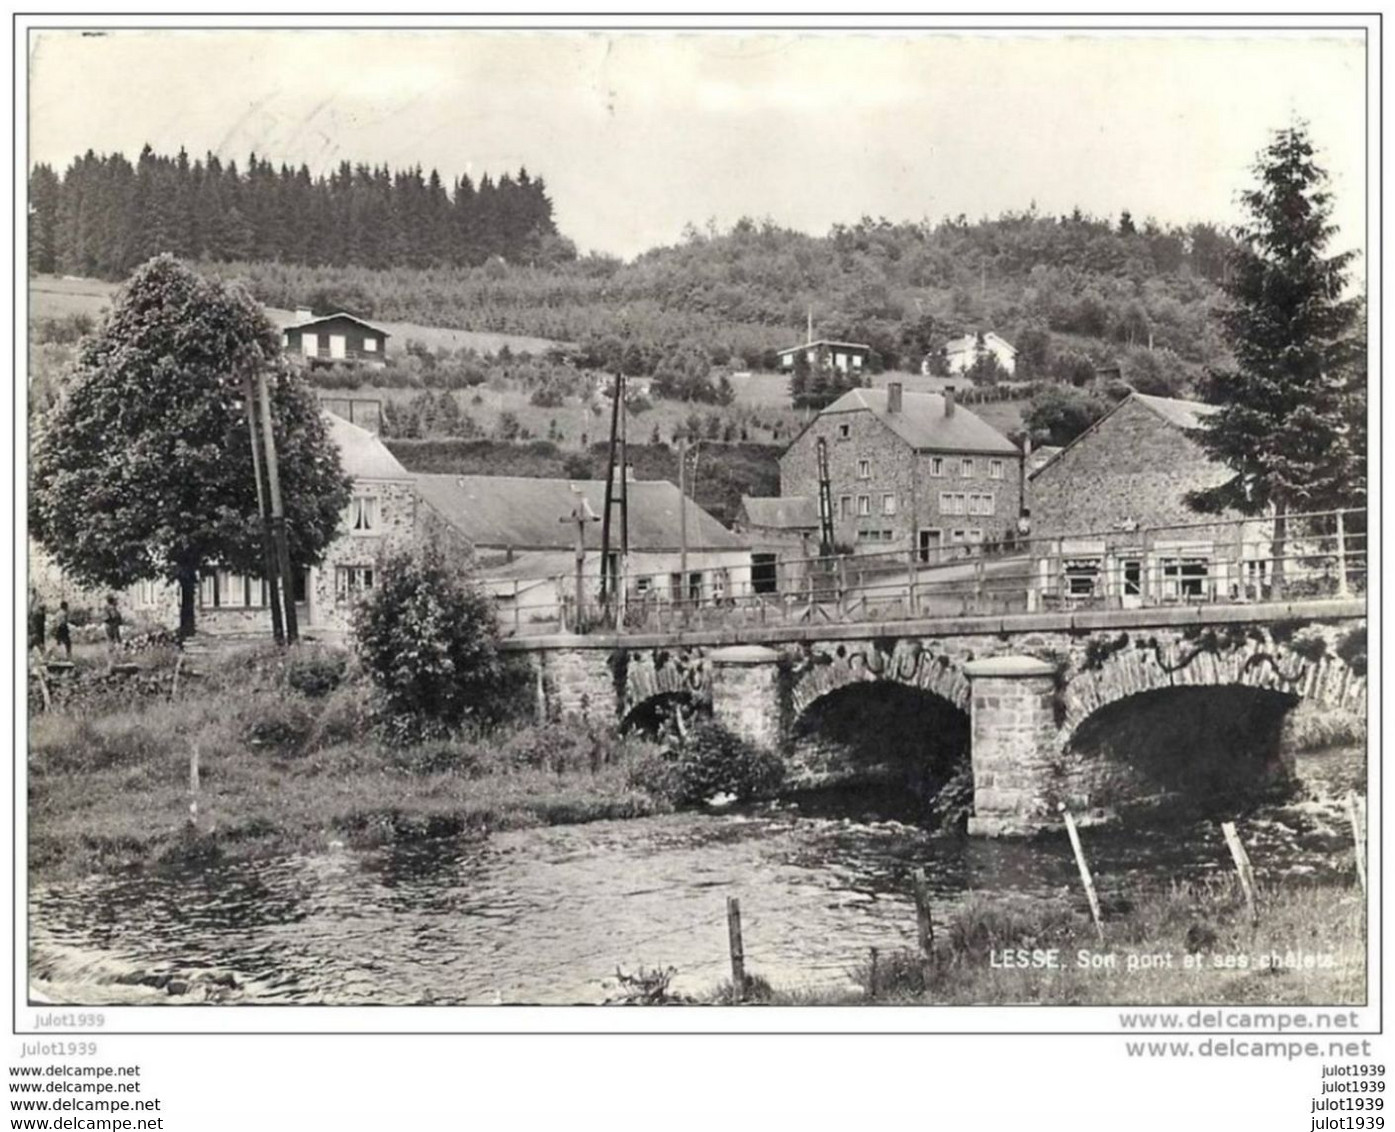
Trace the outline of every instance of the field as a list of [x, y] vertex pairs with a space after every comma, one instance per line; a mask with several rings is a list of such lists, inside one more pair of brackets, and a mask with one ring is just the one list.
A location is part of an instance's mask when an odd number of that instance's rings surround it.
[[[373, 321], [390, 335], [387, 352], [391, 355], [405, 353], [408, 342], [419, 342], [430, 350], [447, 349], [454, 351], [469, 348], [482, 354], [495, 353], [506, 345], [511, 352], [541, 354], [555, 344], [550, 340], [534, 337], [425, 326], [408, 322]], [[30, 280], [30, 321], [84, 315], [96, 320], [108, 307], [118, 285], [98, 280], [41, 275]], [[268, 307], [266, 313], [273, 323], [279, 327], [295, 321], [294, 311]]]

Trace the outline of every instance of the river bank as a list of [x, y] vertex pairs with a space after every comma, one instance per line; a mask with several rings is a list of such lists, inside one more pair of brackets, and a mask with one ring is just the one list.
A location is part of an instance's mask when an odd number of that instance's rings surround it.
[[[656, 756], [653, 745], [580, 725], [514, 726], [489, 733], [403, 747], [384, 745], [371, 736], [368, 689], [345, 674], [344, 657], [309, 650], [292, 663], [263, 649], [223, 657], [205, 676], [176, 683], [173, 657], [147, 658], [137, 675], [105, 676], [101, 660], [69, 679], [84, 686], [48, 711], [31, 716], [28, 756], [30, 877], [39, 882], [142, 867], [177, 867], [193, 862], [252, 860], [308, 852], [437, 838], [482, 836], [505, 829], [650, 815], [670, 811], [672, 802], [640, 781]], [[198, 795], [191, 793], [191, 762], [197, 751]]]

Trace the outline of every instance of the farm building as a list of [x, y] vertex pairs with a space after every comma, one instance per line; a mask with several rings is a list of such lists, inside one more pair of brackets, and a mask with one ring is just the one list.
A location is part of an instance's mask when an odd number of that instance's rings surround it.
[[303, 359], [310, 364], [327, 364], [351, 362], [376, 366], [385, 365], [388, 333], [353, 315], [343, 312], [316, 317], [310, 310], [301, 308], [296, 313], [296, 321], [283, 327], [281, 333], [282, 348], [287, 355]]
[[[522, 616], [553, 620], [560, 606], [573, 597], [577, 524], [570, 519], [579, 493], [595, 517], [604, 513], [605, 481], [425, 474], [415, 477], [424, 501], [477, 549], [480, 577], [500, 602], [502, 619], [508, 622], [512, 605], [523, 602]], [[629, 497], [629, 552], [625, 585], [630, 600], [715, 602], [750, 592], [752, 560], [749, 545], [689, 498], [686, 504], [687, 577], [681, 573], [683, 534], [679, 490], [670, 481], [628, 481]], [[585, 523], [584, 579], [590, 600], [599, 595], [601, 522]], [[612, 529], [612, 560], [618, 564], [618, 507]]]

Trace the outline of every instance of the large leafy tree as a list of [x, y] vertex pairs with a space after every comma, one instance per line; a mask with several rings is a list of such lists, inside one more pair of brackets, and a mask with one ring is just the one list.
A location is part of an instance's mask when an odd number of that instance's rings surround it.
[[1363, 300], [1345, 295], [1352, 252], [1325, 255], [1336, 228], [1331, 222], [1331, 194], [1304, 124], [1277, 131], [1253, 168], [1259, 183], [1241, 197], [1250, 219], [1240, 226], [1224, 289], [1229, 300], [1221, 316], [1236, 364], [1208, 372], [1202, 383], [1203, 396], [1220, 407], [1194, 434], [1208, 453], [1235, 473], [1215, 488], [1190, 494], [1187, 501], [1200, 512], [1274, 513], [1276, 582], [1280, 582], [1289, 514], [1364, 503], [1364, 344], [1357, 332]]
[[53, 408], [40, 422], [31, 449], [30, 531], [64, 569], [89, 586], [123, 587], [141, 580], [166, 580], [180, 585], [180, 635], [194, 632], [195, 591], [200, 575], [215, 565], [254, 575], [262, 572], [261, 522], [243, 394], [245, 377], [264, 371], [268, 379], [291, 559], [297, 567], [316, 564], [336, 532], [351, 489], [313, 392], [282, 362], [274, 330], [246, 289], [203, 278], [167, 254], [141, 265], [119, 295], [106, 322], [82, 344], [74, 371]]

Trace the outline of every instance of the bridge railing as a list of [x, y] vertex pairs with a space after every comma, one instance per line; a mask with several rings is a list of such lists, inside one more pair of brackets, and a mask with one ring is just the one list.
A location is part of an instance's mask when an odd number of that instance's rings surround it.
[[696, 558], [686, 578], [674, 573], [628, 573], [607, 603], [598, 601], [596, 576], [583, 579], [583, 608], [577, 609], [575, 574], [483, 581], [498, 601], [503, 629], [516, 635], [580, 631], [663, 632], [691, 629], [878, 621], [945, 616], [993, 615], [1051, 610], [1122, 609], [1221, 602], [1236, 603], [1360, 596], [1366, 589], [1367, 543], [1365, 511], [1336, 510], [1287, 515], [1280, 533], [1272, 517], [1209, 520], [1144, 528], [1055, 533], [948, 546], [814, 556], [785, 556], [748, 568], [704, 566]]

